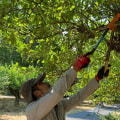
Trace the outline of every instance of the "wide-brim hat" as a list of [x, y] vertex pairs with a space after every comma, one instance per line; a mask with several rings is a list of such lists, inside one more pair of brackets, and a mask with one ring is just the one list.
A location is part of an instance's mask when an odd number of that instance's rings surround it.
[[42, 82], [44, 79], [46, 75], [44, 71], [43, 73], [36, 78], [30, 79], [25, 81], [22, 86], [21, 89], [21, 93], [25, 100], [29, 103], [33, 101], [32, 91], [32, 87], [36, 85], [38, 82]]

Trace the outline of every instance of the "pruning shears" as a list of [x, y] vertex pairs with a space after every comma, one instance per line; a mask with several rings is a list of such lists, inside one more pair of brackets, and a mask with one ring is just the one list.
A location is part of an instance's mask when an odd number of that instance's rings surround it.
[[[91, 51], [92, 52], [88, 52], [91, 53], [87, 55], [90, 57], [91, 57], [91, 56], [95, 51], [99, 45], [101, 41], [102, 41], [109, 30], [111, 30], [112, 31], [111, 36], [112, 36], [110, 40], [110, 43], [112, 41], [115, 28], [114, 24], [116, 24], [114, 23], [120, 20], [120, 13], [118, 13], [108, 25], [108, 26], [105, 30], [103, 34], [101, 36], [99, 40], [95, 46]], [[108, 65], [110, 54], [110, 46], [108, 49], [108, 59], [106, 59], [105, 65], [105, 69], [104, 74], [106, 72]]]
[[120, 21], [120, 13], [118, 13], [109, 24], [105, 31], [104, 32], [101, 36], [98, 42], [92, 50], [91, 52], [91, 56], [93, 54], [99, 45], [101, 41], [102, 41], [109, 30], [110, 30], [114, 31], [115, 29], [114, 25], [116, 21], [117, 22], [119, 19]]

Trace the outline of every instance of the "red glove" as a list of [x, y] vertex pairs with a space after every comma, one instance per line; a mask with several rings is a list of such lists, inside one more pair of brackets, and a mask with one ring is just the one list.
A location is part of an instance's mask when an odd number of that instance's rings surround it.
[[86, 57], [92, 53], [90, 52], [89, 52], [84, 55], [80, 56], [77, 60], [77, 61], [72, 65], [75, 66], [77, 67], [79, 71], [83, 68], [85, 68], [89, 65], [90, 61], [90, 57]]

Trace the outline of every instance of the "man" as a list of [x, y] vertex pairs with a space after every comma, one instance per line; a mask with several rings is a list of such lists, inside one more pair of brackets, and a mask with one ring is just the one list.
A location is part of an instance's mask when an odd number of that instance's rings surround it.
[[99, 79], [100, 81], [103, 77], [107, 77], [109, 72], [108, 68], [104, 75], [104, 67], [103, 67], [99, 70], [97, 75], [91, 80], [88, 83], [88, 84], [74, 95], [70, 97], [66, 98], [63, 98], [63, 97], [65, 93], [77, 79], [77, 72], [80, 72], [83, 68], [87, 67], [90, 61], [90, 57], [86, 57], [91, 53], [87, 53], [87, 54], [80, 56], [76, 62], [69, 69], [63, 76], [59, 78], [55, 85], [52, 87], [47, 83], [43, 81], [45, 77], [45, 73], [44, 73], [37, 77], [39, 78], [27, 80], [23, 85], [21, 91], [21, 92], [23, 96], [29, 104], [28, 105], [26, 109], [25, 113], [27, 117], [27, 120], [65, 120], [65, 113], [69, 111], [82, 103], [83, 99], [84, 100], [92, 94], [95, 90], [99, 88]]

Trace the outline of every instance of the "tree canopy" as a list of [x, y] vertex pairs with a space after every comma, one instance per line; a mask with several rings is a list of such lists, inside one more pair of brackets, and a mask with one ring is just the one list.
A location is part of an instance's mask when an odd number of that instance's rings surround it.
[[[81, 55], [85, 53], [90, 51], [95, 45], [111, 20], [113, 19], [116, 14], [120, 12], [120, 2], [117, 0], [0, 0], [0, 44], [3, 46], [8, 46], [15, 47], [16, 51], [19, 52], [23, 60], [30, 64], [35, 63], [34, 65], [39, 66], [39, 72], [45, 71], [49, 74], [49, 78], [53, 84], [58, 76], [59, 76], [68, 69], [73, 62]], [[103, 96], [103, 100], [108, 97], [115, 96], [119, 95], [120, 83], [120, 70], [119, 66], [120, 62], [119, 57], [119, 53], [113, 50], [111, 51], [110, 62], [112, 65], [109, 78], [101, 83], [102, 87], [98, 90], [96, 94]], [[111, 32], [109, 31], [102, 42], [100, 44], [98, 48], [91, 58], [91, 63], [87, 69], [81, 73], [79, 73], [78, 77], [82, 78], [82, 82], [77, 87], [84, 85], [88, 82], [88, 80], [96, 74], [98, 69], [105, 63], [106, 55], [108, 49], [108, 45], [106, 41], [109, 41], [111, 36]], [[119, 34], [120, 30], [118, 29], [114, 34]]]

